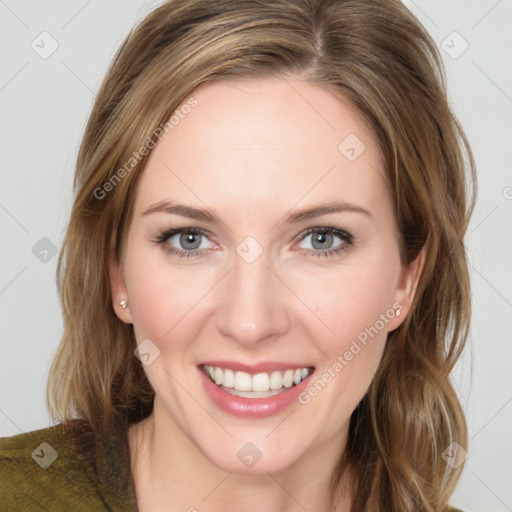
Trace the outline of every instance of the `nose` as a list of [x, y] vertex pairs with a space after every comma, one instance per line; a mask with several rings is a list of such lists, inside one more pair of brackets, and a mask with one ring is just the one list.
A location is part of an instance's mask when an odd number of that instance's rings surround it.
[[285, 335], [290, 327], [290, 307], [293, 296], [274, 270], [265, 251], [253, 262], [235, 253], [234, 266], [224, 279], [223, 288], [219, 291], [220, 303], [217, 319], [217, 328], [221, 334], [234, 340], [237, 344], [246, 348], [253, 348], [260, 347], [262, 343], [275, 340]]

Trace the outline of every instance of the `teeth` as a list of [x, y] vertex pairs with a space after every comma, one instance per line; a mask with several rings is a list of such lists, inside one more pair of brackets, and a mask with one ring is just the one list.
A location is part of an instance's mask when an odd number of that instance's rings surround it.
[[264, 391], [263, 392], [259, 391], [239, 391], [232, 388], [227, 388], [222, 386], [223, 390], [232, 395], [237, 396], [249, 398], [266, 398], [280, 393], [281, 391], [276, 390]]
[[293, 381], [294, 370], [286, 370], [283, 377], [283, 385], [287, 388], [288, 388], [292, 387]]
[[274, 371], [270, 376], [270, 389], [275, 390], [281, 389], [283, 386], [283, 378], [281, 372], [277, 371]]
[[203, 365], [203, 369], [217, 385], [238, 396], [249, 396], [253, 397], [262, 396], [270, 396], [279, 392], [284, 388], [290, 388], [294, 385], [298, 384], [308, 376], [310, 372], [310, 368], [289, 369], [284, 371], [274, 371], [270, 373], [259, 373], [254, 375], [240, 371], [234, 372], [229, 369], [224, 369], [207, 365]]
[[252, 382], [251, 391], [268, 391], [270, 387], [270, 382], [269, 384], [270, 379], [268, 373], [260, 373], [252, 376]]
[[[250, 374], [243, 372], [236, 372], [234, 379], [234, 386], [233, 386], [236, 390], [243, 391], [252, 391], [252, 379]], [[216, 372], [219, 371], [223, 373], [220, 368], [216, 368]], [[222, 384], [222, 382], [215, 382], [218, 384]]]
[[223, 384], [225, 387], [234, 388], [235, 379], [234, 378], [234, 372], [229, 369], [225, 369], [223, 373]]

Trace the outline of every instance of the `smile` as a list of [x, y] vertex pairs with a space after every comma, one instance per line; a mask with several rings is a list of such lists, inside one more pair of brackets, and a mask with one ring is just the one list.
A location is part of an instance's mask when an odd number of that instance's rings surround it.
[[204, 372], [215, 384], [228, 393], [232, 395], [250, 398], [266, 398], [280, 393], [292, 387], [297, 385], [309, 375], [313, 371], [313, 367], [307, 367], [277, 371], [252, 374], [242, 371], [234, 371], [230, 369], [207, 365], [200, 366]]

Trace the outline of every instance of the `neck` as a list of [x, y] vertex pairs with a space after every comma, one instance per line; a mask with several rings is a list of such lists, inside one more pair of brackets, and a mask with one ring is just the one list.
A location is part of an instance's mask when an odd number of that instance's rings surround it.
[[[344, 429], [345, 435], [338, 433], [335, 439], [328, 439], [314, 446], [290, 466], [271, 473], [266, 471], [260, 474], [245, 474], [226, 471], [214, 465], [178, 425], [156, 407], [148, 418], [129, 428], [128, 437], [132, 463], [132, 472], [136, 498], [139, 512], [171, 510], [223, 512], [243, 510], [247, 512], [292, 512], [308, 510], [328, 512], [349, 512], [352, 499], [350, 492], [351, 486], [346, 486], [348, 491], [335, 509], [328, 509], [331, 475], [345, 446], [348, 427]], [[344, 481], [349, 481], [346, 475]]]

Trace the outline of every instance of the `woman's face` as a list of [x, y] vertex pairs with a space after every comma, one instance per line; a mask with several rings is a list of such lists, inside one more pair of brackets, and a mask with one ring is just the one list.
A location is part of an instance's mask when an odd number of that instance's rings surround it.
[[[130, 226], [122, 272], [111, 266], [111, 283], [116, 311], [122, 320], [133, 323], [145, 370], [155, 392], [154, 417], [161, 427], [180, 432], [215, 466], [233, 472], [273, 472], [324, 454], [324, 462], [342, 453], [351, 414], [369, 387], [385, 347], [387, 332], [396, 329], [408, 312], [419, 270], [418, 261], [408, 267], [401, 266], [396, 225], [381, 156], [374, 135], [354, 108], [319, 87], [294, 78], [255, 81], [215, 82], [192, 93], [194, 107], [183, 109], [151, 153], [137, 190], [133, 221]], [[119, 310], [118, 301], [127, 299], [127, 310]], [[214, 381], [205, 375], [211, 367]], [[336, 206], [326, 214], [325, 205]]]

